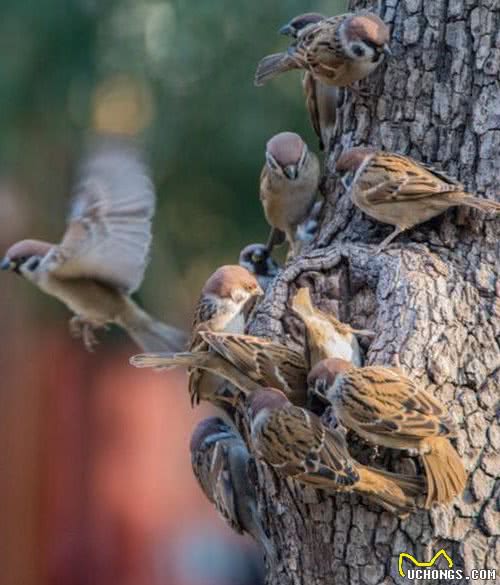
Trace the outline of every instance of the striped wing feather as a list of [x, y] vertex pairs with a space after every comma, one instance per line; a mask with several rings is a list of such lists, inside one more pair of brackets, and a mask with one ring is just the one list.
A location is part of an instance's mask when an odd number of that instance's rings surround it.
[[452, 435], [455, 431], [455, 425], [441, 404], [427, 392], [416, 385], [412, 380], [389, 368], [368, 367], [351, 371], [344, 375], [339, 392], [339, 399], [342, 407], [362, 430], [372, 434], [391, 435], [401, 437], [422, 438], [439, 435], [443, 436]]
[[437, 195], [456, 192], [463, 192], [463, 185], [449, 178], [445, 174], [434, 169], [413, 161], [407, 157], [395, 154], [380, 152], [371, 159], [371, 160], [364, 172], [363, 181], [377, 185], [376, 189], [366, 195], [366, 201], [374, 205], [392, 202], [423, 199]]
[[287, 394], [306, 387], [307, 372], [305, 360], [299, 353], [292, 350], [283, 345], [263, 339], [259, 337], [205, 331], [200, 334], [210, 347], [259, 384], [279, 388]]

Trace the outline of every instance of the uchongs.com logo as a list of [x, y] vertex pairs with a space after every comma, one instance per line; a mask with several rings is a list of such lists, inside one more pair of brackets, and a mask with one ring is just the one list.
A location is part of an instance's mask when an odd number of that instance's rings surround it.
[[[413, 581], [426, 580], [430, 579], [435, 580], [467, 580], [496, 581], [496, 569], [473, 569], [466, 575], [464, 569], [460, 568], [455, 568], [453, 561], [443, 548], [434, 555], [430, 561], [417, 561], [417, 559], [408, 553], [400, 553], [398, 568], [401, 576]], [[437, 562], [442, 556], [444, 560], [439, 563], [439, 567], [435, 566]]]

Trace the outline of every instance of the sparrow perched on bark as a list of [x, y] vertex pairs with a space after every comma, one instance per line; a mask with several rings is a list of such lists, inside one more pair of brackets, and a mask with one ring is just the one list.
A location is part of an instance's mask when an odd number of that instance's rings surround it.
[[332, 404], [335, 414], [344, 426], [353, 430], [363, 438], [375, 444], [395, 449], [404, 449], [416, 452], [422, 457], [427, 479], [427, 497], [425, 505], [428, 509], [435, 502], [441, 504], [450, 502], [463, 491], [467, 477], [462, 461], [448, 439], [456, 433], [456, 426], [444, 405], [398, 370], [377, 366], [358, 368], [342, 359], [328, 359], [317, 364], [310, 372], [308, 379], [310, 391], [324, 397]]
[[310, 366], [313, 366], [323, 359], [337, 357], [347, 360], [357, 366], [361, 366], [363, 362], [363, 355], [355, 334], [373, 336], [374, 332], [367, 330], [356, 330], [338, 320], [334, 315], [323, 312], [313, 306], [308, 288], [304, 287], [298, 290], [292, 301], [292, 309], [297, 313], [304, 323], [306, 330], [306, 345], [308, 350]]
[[[210, 368], [201, 368], [194, 364], [195, 360], [203, 357], [205, 364], [208, 357], [202, 355], [210, 349], [199, 333], [205, 331], [222, 331], [243, 333], [249, 305], [263, 292], [256, 279], [248, 270], [236, 265], [228, 265], [220, 268], [209, 278], [204, 286], [196, 308], [192, 329], [192, 338], [189, 351], [181, 354], [155, 354], [135, 356], [131, 361], [132, 365], [139, 367], [169, 368], [179, 365], [187, 366], [189, 373], [189, 392], [192, 404], [197, 404], [202, 400], [217, 401], [221, 397], [221, 379], [210, 372]], [[210, 367], [221, 367], [219, 360], [215, 365], [212, 359]]]
[[282, 132], [272, 137], [268, 142], [266, 148], [266, 161], [260, 177], [260, 197], [266, 218], [272, 229], [267, 248], [271, 251], [273, 246], [283, 242], [283, 233], [289, 243], [292, 254], [297, 253], [296, 238], [296, 230], [298, 225], [305, 220], [314, 205], [320, 177], [320, 168], [318, 160], [315, 154], [309, 151], [308, 147], [299, 135], [291, 132]]
[[264, 292], [277, 275], [279, 270], [279, 266], [276, 261], [272, 258], [271, 254], [267, 246], [263, 244], [258, 243], [247, 245], [241, 252], [239, 258], [239, 265], [246, 269], [255, 276], [259, 284]]
[[[306, 69], [302, 80], [302, 84], [305, 96], [307, 110], [313, 127], [319, 139], [319, 144], [320, 150], [324, 150], [329, 144], [334, 135], [335, 129], [337, 104], [339, 97], [337, 87], [320, 82]], [[297, 39], [306, 27], [317, 23], [325, 19], [324, 15], [312, 12], [299, 15], [295, 17], [288, 23], [280, 29], [280, 33]]]
[[194, 430], [190, 443], [191, 461], [194, 474], [203, 492], [219, 513], [232, 529], [241, 534], [247, 533], [264, 548], [267, 556], [272, 559], [274, 554], [272, 545], [261, 524], [253, 481], [249, 476], [250, 454], [240, 435], [220, 418], [211, 417], [201, 421]]
[[335, 169], [340, 173], [355, 173], [349, 190], [352, 201], [369, 216], [381, 222], [395, 226], [395, 230], [378, 246], [376, 253], [380, 252], [399, 234], [442, 213], [451, 207], [464, 205], [488, 212], [500, 213], [500, 202], [479, 198], [465, 191], [464, 186], [456, 180], [450, 178], [440, 171], [416, 161], [409, 157], [372, 148], [352, 148], [340, 156]]
[[374, 71], [382, 62], [385, 54], [391, 54], [388, 44], [390, 34], [388, 26], [375, 14], [367, 12], [356, 14], [351, 13], [313, 21], [302, 28], [292, 26], [290, 32], [296, 32], [296, 37], [287, 51], [264, 57], [258, 65], [255, 77], [255, 85], [260, 86], [281, 73], [295, 69], [302, 69], [310, 72], [314, 78], [323, 83], [340, 87], [350, 86], [355, 82], [364, 78]]
[[367, 496], [394, 514], [404, 515], [416, 509], [418, 496], [423, 494], [424, 483], [415, 477], [392, 473], [360, 464], [348, 452], [344, 437], [339, 431], [326, 428], [318, 417], [309, 411], [292, 405], [280, 391], [271, 388], [267, 388], [251, 394], [248, 400], [248, 411], [250, 420], [252, 444], [257, 455], [273, 468], [281, 476], [292, 478], [307, 485], [330, 492], [348, 492], [355, 491]]
[[141, 284], [147, 263], [151, 239], [151, 225], [155, 204], [155, 193], [147, 170], [131, 142], [121, 136], [95, 136], [89, 147], [88, 154], [81, 167], [66, 231], [60, 244], [53, 244], [37, 240], [22, 240], [8, 249], [1, 265], [2, 270], [11, 270], [21, 275], [46, 293], [62, 301], [75, 315], [70, 323], [72, 333], [82, 337], [87, 348], [91, 350], [95, 340], [93, 330], [114, 323], [122, 327], [143, 350], [178, 350], [184, 348], [188, 338], [185, 333], [157, 321], [136, 305], [130, 296]]

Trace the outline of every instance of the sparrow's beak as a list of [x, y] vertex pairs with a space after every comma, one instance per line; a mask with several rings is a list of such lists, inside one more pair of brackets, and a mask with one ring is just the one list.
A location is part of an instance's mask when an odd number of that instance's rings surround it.
[[280, 28], [278, 32], [283, 35], [290, 36], [294, 35], [293, 34], [293, 30], [292, 28], [288, 23]]
[[284, 167], [283, 171], [287, 178], [291, 180], [296, 180], [298, 175], [298, 170], [297, 165], [286, 165], [288, 166]]
[[5, 270], [10, 270], [13, 268], [14, 264], [8, 257], [5, 257], [2, 261], [0, 265], [0, 270], [7, 271]]
[[383, 51], [386, 57], [392, 57], [393, 54], [391, 49], [388, 45], [384, 45]]

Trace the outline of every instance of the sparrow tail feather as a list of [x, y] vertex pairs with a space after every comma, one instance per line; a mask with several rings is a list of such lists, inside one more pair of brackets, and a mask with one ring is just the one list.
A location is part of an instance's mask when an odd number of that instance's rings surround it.
[[491, 212], [500, 213], [500, 203], [489, 199], [485, 199], [473, 196], [473, 195], [466, 194], [460, 199], [460, 203], [480, 210], [486, 212]]
[[440, 504], [447, 503], [451, 501], [463, 491], [467, 480], [467, 475], [460, 458], [448, 439], [442, 437], [438, 437], [427, 440], [426, 444], [431, 447], [431, 452], [422, 455], [427, 479], [427, 498], [425, 504], [426, 508], [430, 508], [433, 502]]
[[389, 511], [399, 515], [406, 515], [408, 512], [415, 511], [417, 507], [417, 498], [425, 492], [425, 484], [420, 478], [385, 471], [365, 466], [360, 466], [358, 470], [360, 477], [359, 483], [355, 486], [358, 491], [364, 492], [377, 503]]
[[127, 309], [117, 320], [117, 324], [124, 328], [135, 343], [145, 352], [174, 351], [182, 351], [187, 347], [188, 339], [188, 335], [183, 331], [154, 319], [129, 299], [127, 305]]
[[258, 64], [255, 76], [254, 82], [256, 86], [261, 86], [277, 75], [290, 70], [299, 68], [295, 62], [288, 53], [283, 52], [280, 53], [269, 55], [263, 58]]
[[203, 367], [207, 362], [211, 356], [210, 352], [181, 352], [179, 353], [149, 353], [134, 355], [130, 360], [131, 365], [140, 368], [153, 368], [170, 369], [176, 367]]

